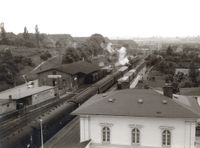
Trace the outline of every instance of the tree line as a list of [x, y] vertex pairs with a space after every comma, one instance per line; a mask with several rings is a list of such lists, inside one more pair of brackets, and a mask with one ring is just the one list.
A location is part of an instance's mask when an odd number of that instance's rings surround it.
[[[1, 23], [0, 28], [0, 44], [2, 45], [6, 45], [23, 46], [32, 48], [35, 47], [40, 47], [40, 43], [43, 39], [43, 38], [39, 31], [38, 25], [35, 25], [35, 33], [33, 34], [28, 32], [28, 30], [26, 26], [25, 25], [23, 33], [16, 36], [12, 33], [7, 33], [4, 26], [4, 23]], [[11, 40], [10, 37], [11, 36], [15, 36], [15, 38]]]
[[82, 43], [78, 45], [75, 47], [69, 47], [65, 49], [65, 52], [63, 58], [63, 63], [71, 63], [76, 61], [83, 60], [90, 62], [91, 62], [92, 57], [95, 56], [102, 54], [104, 54], [106, 51], [104, 49], [106, 43], [105, 39], [102, 35], [98, 34], [93, 34], [92, 36], [87, 39]]
[[25, 66], [29, 66], [33, 67], [35, 65], [32, 62], [32, 60], [30, 58], [26, 57], [19, 55], [21, 56], [14, 56], [11, 51], [12, 50], [5, 49], [7, 50], [1, 50], [0, 53], [0, 81], [6, 81], [8, 85], [9, 84], [13, 86], [17, 85], [16, 84], [16, 80], [18, 73], [19, 75], [20, 70], [24, 68]]

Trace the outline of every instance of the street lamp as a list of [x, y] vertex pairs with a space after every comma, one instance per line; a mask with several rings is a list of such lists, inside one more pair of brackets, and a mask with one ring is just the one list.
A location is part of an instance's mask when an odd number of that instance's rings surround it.
[[43, 143], [43, 134], [42, 123], [42, 119], [40, 119], [40, 123], [41, 133], [41, 148], [44, 148]]

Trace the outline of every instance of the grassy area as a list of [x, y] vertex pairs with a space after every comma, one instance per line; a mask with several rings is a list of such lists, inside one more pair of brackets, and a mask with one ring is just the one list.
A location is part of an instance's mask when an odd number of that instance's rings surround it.
[[149, 72], [147, 80], [144, 80], [143, 83], [138, 83], [137, 88], [144, 88], [145, 85], [149, 85], [147, 86], [155, 88], [159, 87], [163, 87], [165, 83], [165, 75], [155, 70], [153, 70]]

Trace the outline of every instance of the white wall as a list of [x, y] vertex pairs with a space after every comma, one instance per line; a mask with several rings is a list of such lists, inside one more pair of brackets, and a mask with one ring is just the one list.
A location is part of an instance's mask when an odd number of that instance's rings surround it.
[[55, 97], [54, 93], [55, 95], [54, 88], [51, 89], [49, 89], [45, 91], [39, 93], [32, 96], [32, 105], [33, 105], [43, 102], [52, 98]]
[[[194, 121], [187, 122], [186, 123], [184, 119], [178, 119], [156, 118], [151, 118], [133, 117], [129, 117], [109, 116], [111, 117], [105, 116], [89, 116], [91, 117], [84, 116], [86, 117], [81, 117], [81, 141], [86, 141], [84, 140], [92, 139], [92, 143], [102, 143], [102, 134], [101, 132], [102, 128], [102, 124], [106, 124], [110, 125], [111, 133], [111, 144], [127, 145], [131, 145], [131, 126], [135, 125], [139, 127], [141, 134], [141, 138], [140, 136], [141, 141], [141, 145], [144, 146], [161, 147], [162, 145], [162, 128], [169, 128], [172, 134], [172, 147], [170, 148], [193, 148], [194, 146], [195, 132], [195, 126]], [[186, 136], [184, 135], [188, 135], [189, 132], [190, 136]]]
[[16, 102], [8, 102], [10, 103], [2, 104], [0, 106], [0, 114], [6, 113], [16, 110]]

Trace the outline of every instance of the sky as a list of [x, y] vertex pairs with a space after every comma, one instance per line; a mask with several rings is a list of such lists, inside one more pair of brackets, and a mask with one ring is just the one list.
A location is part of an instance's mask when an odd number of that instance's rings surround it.
[[73, 36], [89, 36], [95, 33], [99, 33], [108, 37], [149, 37], [153, 36], [172, 37], [177, 37], [196, 36], [200, 35], [200, 0], [0, 0], [1, 7], [0, 8], [0, 22], [4, 22], [4, 25], [7, 32], [12, 32], [16, 33], [23, 32], [24, 25], [27, 27], [29, 32], [34, 32], [35, 25], [37, 24], [41, 33], [55, 34], [53, 33], [70, 34]]

